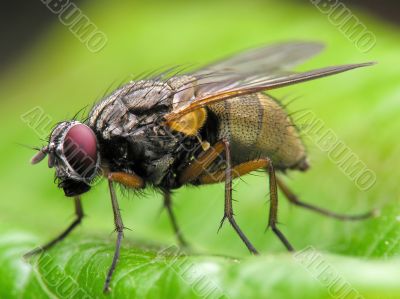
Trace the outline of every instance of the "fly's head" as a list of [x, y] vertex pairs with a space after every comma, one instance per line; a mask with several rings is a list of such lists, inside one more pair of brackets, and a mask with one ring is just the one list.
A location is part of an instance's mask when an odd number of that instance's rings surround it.
[[88, 191], [91, 183], [98, 174], [100, 169], [100, 157], [96, 135], [90, 127], [77, 121], [66, 121], [58, 124], [53, 130], [50, 137], [48, 145], [45, 146], [32, 158], [31, 163], [36, 164], [43, 160], [48, 154], [48, 165], [50, 168], [54, 167], [56, 171], [55, 175], [59, 183], [58, 186], [63, 189], [66, 196], [70, 197], [79, 195]]

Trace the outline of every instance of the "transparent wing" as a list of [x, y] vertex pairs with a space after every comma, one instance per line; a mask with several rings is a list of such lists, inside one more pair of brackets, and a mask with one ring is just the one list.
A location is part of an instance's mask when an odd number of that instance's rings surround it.
[[203, 68], [192, 73], [195, 76], [197, 76], [215, 72], [236, 75], [265, 73], [270, 72], [275, 70], [290, 69], [301, 63], [322, 51], [325, 48], [323, 44], [315, 42], [288, 42], [284, 43], [280, 43], [248, 50], [217, 62], [208, 65]]
[[[216, 102], [225, 100], [236, 96], [274, 89], [323, 77], [339, 73], [361, 67], [372, 65], [372, 62], [334, 66], [308, 71], [296, 73], [289, 69], [320, 52], [323, 48], [322, 44], [306, 42], [292, 42], [269, 46], [248, 51], [237, 55], [217, 63], [212, 64], [190, 74], [197, 79], [182, 87], [180, 94], [184, 95], [181, 100], [177, 100], [178, 105], [176, 105], [173, 111], [165, 116], [166, 121], [171, 121], [178, 118], [187, 113]], [[193, 95], [189, 97], [184, 91], [189, 89], [193, 90]]]

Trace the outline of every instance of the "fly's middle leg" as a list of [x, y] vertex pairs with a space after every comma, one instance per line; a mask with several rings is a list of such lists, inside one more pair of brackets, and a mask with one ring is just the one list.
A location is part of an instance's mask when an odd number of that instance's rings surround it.
[[177, 223], [175, 215], [173, 211], [172, 206], [171, 191], [167, 190], [163, 191], [163, 200], [164, 206], [167, 212], [172, 226], [176, 237], [180, 246], [183, 247], [188, 247], [188, 244], [182, 234], [182, 232], [179, 227]]

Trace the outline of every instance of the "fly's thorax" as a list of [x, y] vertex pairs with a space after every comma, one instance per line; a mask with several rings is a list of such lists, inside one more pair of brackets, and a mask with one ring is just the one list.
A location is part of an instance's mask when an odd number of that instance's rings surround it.
[[195, 91], [196, 79], [191, 76], [184, 75], [170, 78], [164, 81], [148, 80], [133, 81], [121, 87], [95, 105], [90, 112], [88, 124], [92, 128], [105, 139], [109, 139], [115, 136], [119, 136], [124, 137], [129, 135], [138, 128], [154, 123], [157, 124], [162, 120], [162, 116], [167, 113], [178, 107], [188, 105], [195, 95]]
[[89, 115], [89, 124], [97, 133], [101, 135], [103, 139], [109, 140], [113, 137], [124, 137], [128, 136], [135, 130], [140, 127], [159, 121], [161, 115], [171, 110], [172, 104], [172, 99], [173, 91], [167, 83], [160, 81], [143, 80], [128, 83], [101, 101], [93, 107]]
[[143, 178], [149, 184], [158, 186], [164, 184], [175, 185], [173, 174], [177, 160], [181, 159], [180, 148], [184, 148], [188, 142], [187, 138], [182, 134], [174, 131], [163, 125], [162, 118], [165, 113], [171, 110], [174, 93], [172, 89], [167, 83], [145, 81], [129, 84], [102, 101], [93, 108], [90, 114], [90, 125], [99, 137], [100, 147], [103, 164], [113, 171], [120, 171], [133, 172]]
[[128, 83], [105, 98], [92, 108], [89, 117], [89, 126], [95, 131], [101, 145], [102, 162], [113, 169], [132, 171], [157, 185], [163, 181], [179, 162], [185, 155], [181, 152], [191, 152], [195, 141], [198, 144], [195, 134], [188, 136], [182, 132], [174, 130], [164, 125], [163, 116], [179, 104], [187, 104], [193, 96], [193, 89], [189, 88], [194, 85], [194, 78], [187, 76], [171, 77], [165, 81], [142, 80]]
[[105, 167], [111, 171], [134, 173], [142, 178], [146, 184], [170, 189], [176, 187], [175, 173], [180, 164], [186, 164], [198, 144], [197, 138], [174, 132], [164, 126], [153, 124], [149, 124], [132, 131], [129, 136], [121, 137], [112, 137], [110, 140], [100, 139], [101, 146], [100, 147], [103, 165]]

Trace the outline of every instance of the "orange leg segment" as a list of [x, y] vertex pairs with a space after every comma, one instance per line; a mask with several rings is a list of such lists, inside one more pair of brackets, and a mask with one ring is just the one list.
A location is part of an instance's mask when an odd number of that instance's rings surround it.
[[[236, 178], [258, 169], [265, 168], [267, 167], [269, 163], [269, 159], [257, 159], [259, 160], [255, 160], [239, 164], [232, 168], [232, 178]], [[206, 173], [200, 176], [198, 181], [202, 184], [209, 184], [221, 182], [225, 181], [225, 170], [221, 170], [213, 173]]]
[[196, 179], [208, 168], [211, 163], [215, 161], [224, 150], [224, 145], [222, 141], [218, 142], [207, 150], [199, 155], [189, 166], [185, 168], [179, 176], [178, 180], [182, 184], [188, 183]]
[[144, 182], [142, 178], [134, 174], [131, 174], [123, 172], [110, 172], [108, 175], [108, 179], [115, 182], [119, 183], [127, 187], [132, 188], [141, 188], [144, 186]]

